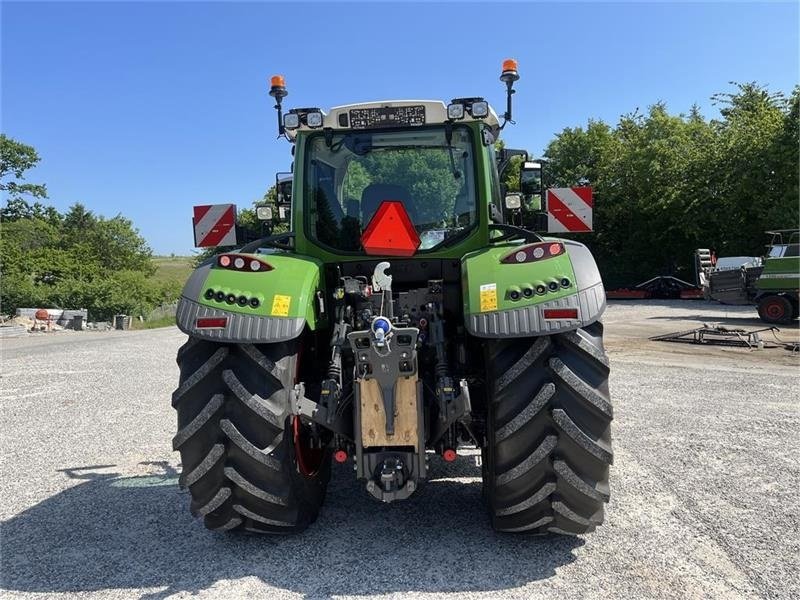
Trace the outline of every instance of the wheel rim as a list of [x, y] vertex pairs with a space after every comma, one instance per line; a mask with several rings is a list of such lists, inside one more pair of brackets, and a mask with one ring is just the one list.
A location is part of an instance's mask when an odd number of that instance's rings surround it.
[[772, 300], [767, 302], [765, 306], [765, 312], [768, 317], [772, 319], [780, 319], [785, 316], [785, 312], [783, 304], [778, 300]]
[[298, 416], [294, 416], [292, 425], [295, 455], [298, 471], [303, 475], [307, 477], [313, 477], [319, 472], [324, 456], [324, 451], [319, 448], [314, 448], [310, 443], [310, 437], [308, 428], [304, 426]]

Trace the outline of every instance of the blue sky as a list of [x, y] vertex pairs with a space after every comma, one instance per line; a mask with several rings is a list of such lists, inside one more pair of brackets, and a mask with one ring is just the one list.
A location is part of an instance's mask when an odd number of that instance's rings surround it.
[[339, 3], [2, 3], [2, 131], [37, 148], [43, 162], [27, 179], [48, 184], [50, 203], [63, 210], [76, 201], [107, 217], [121, 213], [133, 220], [156, 253], [190, 254], [192, 244], [191, 207], [196, 204], [232, 202], [248, 207], [290, 163], [289, 144], [278, 139], [267, 79], [273, 73], [286, 75], [289, 106], [330, 106], [358, 101], [403, 98], [449, 99], [460, 96], [483, 95], [500, 110], [505, 95], [498, 79], [502, 58], [517, 57], [521, 75], [515, 98], [515, 125], [505, 128], [506, 144], [540, 152], [557, 131], [597, 117], [615, 123], [619, 115], [661, 100], [674, 112], [686, 112], [695, 101], [709, 118], [717, 113], [708, 97], [729, 88], [728, 81], [757, 81], [788, 93], [798, 82], [798, 3], [623, 4]]

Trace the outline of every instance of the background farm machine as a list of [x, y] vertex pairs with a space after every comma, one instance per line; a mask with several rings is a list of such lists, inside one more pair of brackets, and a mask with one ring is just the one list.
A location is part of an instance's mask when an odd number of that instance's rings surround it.
[[718, 259], [707, 249], [696, 250], [696, 262], [699, 281], [705, 296], [723, 303], [736, 305], [756, 304], [760, 320], [775, 324], [787, 323], [798, 317], [800, 282], [800, 232], [796, 229], [765, 232], [770, 238], [764, 257], [741, 257], [736, 261]]

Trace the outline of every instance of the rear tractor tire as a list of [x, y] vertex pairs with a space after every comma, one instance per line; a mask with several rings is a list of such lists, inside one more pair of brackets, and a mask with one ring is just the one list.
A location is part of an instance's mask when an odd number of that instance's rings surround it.
[[795, 311], [789, 299], [783, 296], [775, 295], [770, 295], [764, 297], [759, 300], [757, 308], [760, 319], [766, 323], [775, 324], [785, 324], [790, 322], [795, 316]]
[[494, 529], [506, 532], [581, 534], [591, 532], [604, 520], [604, 505], [609, 499], [609, 467], [613, 459], [610, 430], [612, 411], [608, 388], [608, 362], [602, 344], [603, 325], [597, 322], [576, 331], [544, 337], [492, 340], [487, 344], [488, 386], [488, 446], [484, 452], [484, 492]]
[[192, 515], [203, 518], [206, 527], [215, 530], [242, 530], [270, 534], [284, 534], [302, 531], [316, 519], [330, 478], [330, 458], [328, 452], [308, 447], [303, 427], [290, 415], [290, 400], [296, 374], [298, 341], [269, 344], [222, 344], [191, 338], [178, 352], [177, 362], [180, 368], [180, 385], [171, 397], [178, 416], [178, 431], [173, 440], [173, 448], [181, 453], [182, 469], [179, 484], [190, 491]]

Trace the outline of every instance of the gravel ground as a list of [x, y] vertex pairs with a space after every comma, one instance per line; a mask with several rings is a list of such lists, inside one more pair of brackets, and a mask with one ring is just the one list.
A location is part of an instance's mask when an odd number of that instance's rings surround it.
[[[70, 596], [92, 598], [294, 598], [401, 597], [516, 598], [797, 598], [800, 594], [800, 480], [798, 428], [798, 359], [781, 348], [758, 351], [698, 347], [647, 341], [647, 336], [694, 327], [698, 321], [721, 321], [730, 326], [760, 327], [751, 307], [725, 308], [700, 302], [612, 303], [605, 318], [615, 405], [615, 458], [606, 523], [592, 535], [577, 538], [508, 536], [492, 533], [480, 503], [480, 473], [472, 451], [452, 465], [434, 461], [435, 478], [408, 501], [386, 506], [371, 500], [346, 467], [337, 466], [320, 520], [302, 536], [278, 539], [214, 534], [188, 515], [188, 496], [177, 488], [178, 461], [170, 446], [176, 420], [168, 398], [178, 378], [173, 356], [185, 337], [174, 328], [141, 332], [63, 333], [2, 340], [2, 451], [0, 455], [0, 584], [3, 598]], [[795, 327], [781, 330], [781, 338], [798, 339]]]

